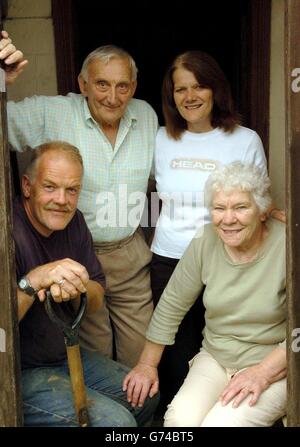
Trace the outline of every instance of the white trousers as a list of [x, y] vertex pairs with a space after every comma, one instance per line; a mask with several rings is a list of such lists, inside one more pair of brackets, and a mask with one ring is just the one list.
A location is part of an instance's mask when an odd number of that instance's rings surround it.
[[272, 426], [276, 420], [285, 415], [287, 394], [286, 385], [286, 379], [280, 380], [272, 384], [260, 395], [259, 399], [255, 405], [251, 407], [247, 404], [252, 396], [250, 395], [236, 408], [232, 408], [232, 402], [229, 402], [226, 406], [222, 406], [218, 401], [220, 395], [230, 380], [231, 376], [238, 371], [222, 367], [206, 350], [203, 349], [191, 360], [189, 373], [180, 389], [170, 404], [164, 418], [164, 427], [259, 427]]

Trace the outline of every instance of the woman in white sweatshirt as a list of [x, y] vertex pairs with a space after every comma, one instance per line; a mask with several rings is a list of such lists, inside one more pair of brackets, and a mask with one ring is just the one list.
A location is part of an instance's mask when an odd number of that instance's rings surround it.
[[[151, 248], [153, 255], [151, 267], [151, 278], [154, 304], [156, 305], [178, 262], [197, 230], [210, 221], [209, 213], [203, 202], [204, 185], [209, 175], [220, 165], [237, 161], [256, 164], [266, 173], [266, 160], [262, 143], [257, 133], [238, 124], [238, 116], [235, 111], [229, 85], [222, 70], [211, 56], [199, 51], [189, 51], [178, 56], [170, 66], [164, 78], [162, 92], [163, 109], [166, 125], [159, 130], [156, 141], [155, 166], [156, 187], [162, 203], [162, 207]], [[199, 350], [202, 338], [201, 333], [204, 324], [202, 303], [199, 299], [186, 316], [179, 328], [174, 345], [165, 350], [159, 369], [161, 397], [161, 412], [164, 412], [166, 405], [170, 402], [182, 383], [188, 371], [188, 362]]]

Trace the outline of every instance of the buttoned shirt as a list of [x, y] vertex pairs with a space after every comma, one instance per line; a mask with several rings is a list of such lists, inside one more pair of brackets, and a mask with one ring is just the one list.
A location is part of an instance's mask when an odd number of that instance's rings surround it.
[[33, 148], [43, 143], [56, 140], [65, 141], [77, 147], [82, 155], [84, 166], [83, 184], [79, 199], [78, 208], [82, 211], [95, 242], [118, 241], [131, 235], [139, 225], [144, 203], [148, 180], [152, 166], [156, 132], [158, 127], [157, 117], [151, 106], [143, 100], [131, 99], [121, 120], [114, 148], [97, 123], [92, 117], [85, 97], [80, 94], [70, 93], [66, 96], [34, 96], [18, 102], [8, 101], [8, 128], [9, 142], [16, 151], [23, 151], [28, 146]]

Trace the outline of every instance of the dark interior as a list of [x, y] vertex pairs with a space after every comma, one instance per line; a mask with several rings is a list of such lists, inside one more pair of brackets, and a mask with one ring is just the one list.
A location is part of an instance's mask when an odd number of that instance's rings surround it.
[[231, 84], [234, 98], [239, 110], [244, 117], [244, 122], [247, 126], [246, 106], [243, 102], [242, 88], [241, 81], [244, 63], [247, 59], [247, 16], [249, 0], [232, 0], [224, 2], [190, 1], [174, 0], [167, 2], [152, 0], [132, 0], [128, 4], [121, 0], [115, 0], [111, 2], [103, 2], [91, 0], [73, 0], [73, 6], [75, 37], [75, 62], [78, 72], [86, 55], [97, 47], [106, 44], [114, 44], [122, 47], [131, 53], [135, 60], [139, 69], [138, 82], [138, 88], [135, 96], [147, 100], [154, 108], [159, 115], [160, 124], [164, 124], [161, 112], [161, 99], [160, 95], [162, 78], [166, 68], [174, 57], [181, 52], [191, 49], [197, 49], [205, 51], [215, 57], [226, 74]]

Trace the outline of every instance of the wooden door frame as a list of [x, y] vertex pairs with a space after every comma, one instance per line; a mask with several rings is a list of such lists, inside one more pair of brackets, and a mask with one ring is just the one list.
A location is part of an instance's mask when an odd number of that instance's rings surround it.
[[79, 68], [76, 63], [75, 55], [77, 46], [77, 39], [78, 39], [74, 17], [74, 9], [72, 4], [72, 0], [52, 0], [52, 13], [54, 33], [56, 60], [56, 64], [57, 84], [58, 94], [65, 95], [70, 92], [75, 92], [78, 90], [77, 81], [77, 77], [79, 73]]
[[287, 418], [289, 426], [300, 427], [300, 325], [300, 302], [299, 298], [300, 288], [300, 203], [299, 199], [300, 183], [300, 60], [300, 30], [299, 26], [300, 14], [300, 0], [287, 0], [285, 4], [285, 34], [286, 100], [286, 186], [287, 232], [287, 306], [288, 316], [287, 339], [288, 369], [288, 391]]
[[[4, 77], [1, 77], [0, 110], [0, 226], [0, 285], [0, 335], [1, 339], [0, 346], [0, 371], [1, 375], [0, 384], [0, 427], [14, 427], [21, 426], [23, 422], [22, 411], [21, 380], [19, 346], [18, 315], [17, 310], [14, 244], [11, 231], [12, 225], [11, 207], [12, 197], [10, 159], [7, 137], [7, 126], [6, 97]], [[0, 0], [0, 8], [1, 26], [7, 10], [7, 1]], [[4, 76], [3, 71], [0, 76]]]
[[249, 0], [246, 15], [242, 18], [241, 67], [241, 99], [246, 125], [257, 132], [262, 139], [267, 159], [268, 161], [269, 147], [269, 118], [270, 84], [271, 18], [271, 10], [272, 0]]

